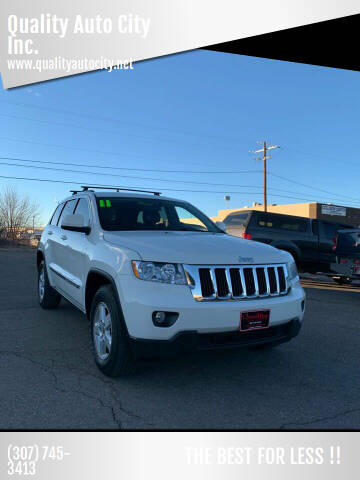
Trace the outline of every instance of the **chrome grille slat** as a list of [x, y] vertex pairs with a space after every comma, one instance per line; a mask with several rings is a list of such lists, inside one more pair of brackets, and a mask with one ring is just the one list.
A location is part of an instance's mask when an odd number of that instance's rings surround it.
[[214, 290], [214, 296], [217, 297], [218, 297], [217, 281], [216, 280], [215, 272], [214, 268], [210, 268], [210, 275], [212, 282]]
[[231, 279], [230, 274], [230, 270], [229, 268], [225, 268], [225, 274], [228, 286], [229, 294], [229, 298], [233, 297], [233, 291]]
[[266, 281], [267, 289], [266, 296], [269, 296], [270, 294], [270, 282], [268, 272], [268, 267], [265, 267], [264, 270]]
[[257, 277], [257, 273], [256, 268], [252, 268], [253, 277], [255, 286], [255, 291], [254, 296], [259, 296], [259, 286]]
[[274, 272], [275, 271], [276, 282], [277, 286], [277, 293], [275, 294], [280, 295], [280, 284], [279, 279], [278, 270], [275, 266]]
[[[285, 264], [270, 264], [266, 265], [183, 265], [187, 280], [194, 299], [198, 301], [217, 301], [252, 299], [261, 299], [286, 295], [289, 290], [289, 283], [287, 277], [287, 270]], [[251, 289], [247, 291], [247, 286]], [[285, 285], [285, 289], [280, 288]]]
[[243, 268], [239, 268], [240, 275], [242, 286], [242, 298], [247, 297], [247, 290], [246, 285], [245, 278], [243, 270]]

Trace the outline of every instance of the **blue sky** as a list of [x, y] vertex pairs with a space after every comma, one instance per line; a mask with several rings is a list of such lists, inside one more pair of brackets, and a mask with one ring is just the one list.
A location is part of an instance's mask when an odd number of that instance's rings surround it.
[[[232, 191], [229, 207], [234, 208], [262, 201], [262, 162], [255, 162], [250, 150], [259, 148], [257, 141], [266, 140], [282, 147], [273, 151], [268, 168], [269, 203], [289, 203], [316, 200], [342, 204], [360, 206], [358, 154], [360, 106], [360, 74], [356, 72], [199, 50], [135, 64], [133, 71], [95, 72], [0, 92], [0, 157], [65, 163], [69, 165], [37, 163], [0, 159], [0, 175], [68, 181], [68, 184], [15, 180], [0, 178], [0, 189], [7, 185], [15, 185], [21, 193], [27, 194], [41, 204], [43, 223], [47, 221], [56, 204], [78, 182], [153, 188], [173, 197], [189, 200], [211, 216], [225, 206], [224, 195]], [[18, 163], [32, 166], [75, 170], [79, 173], [14, 166]], [[131, 169], [198, 171], [203, 173], [172, 173]], [[214, 172], [242, 172], [250, 169], [251, 173], [209, 173]], [[166, 189], [204, 191], [170, 191]], [[100, 169], [96, 166], [119, 168]], [[86, 167], [71, 164], [91, 165]]]

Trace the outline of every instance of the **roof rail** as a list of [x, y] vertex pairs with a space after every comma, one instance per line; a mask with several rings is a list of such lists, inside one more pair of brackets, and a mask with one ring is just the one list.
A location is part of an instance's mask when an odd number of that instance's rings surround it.
[[110, 190], [115, 190], [116, 192], [123, 191], [139, 192], [144, 193], [150, 193], [155, 195], [156, 196], [160, 196], [161, 192], [152, 191], [128, 188], [121, 187], [95, 186], [81, 186], [82, 190], [70, 190], [70, 192], [74, 195], [86, 191], [93, 191], [93, 189]]
[[77, 195], [75, 194], [80, 193], [84, 190], [70, 190], [70, 194], [71, 192], [73, 195]]

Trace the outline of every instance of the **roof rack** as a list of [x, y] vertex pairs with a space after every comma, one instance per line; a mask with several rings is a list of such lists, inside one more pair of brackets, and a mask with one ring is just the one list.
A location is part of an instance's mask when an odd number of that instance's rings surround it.
[[160, 196], [161, 192], [152, 191], [128, 188], [118, 187], [111, 187], [103, 186], [105, 187], [99, 186], [81, 186], [82, 190], [71, 190], [69, 191], [75, 195], [82, 192], [89, 191], [93, 191], [93, 189], [110, 190], [115, 190], [116, 192], [123, 191], [139, 192], [144, 193], [150, 193], [156, 196]]

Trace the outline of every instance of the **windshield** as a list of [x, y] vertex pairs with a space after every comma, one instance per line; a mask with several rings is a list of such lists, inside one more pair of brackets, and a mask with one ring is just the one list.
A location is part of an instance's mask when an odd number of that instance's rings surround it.
[[96, 198], [101, 227], [105, 230], [113, 231], [155, 230], [158, 231], [183, 231], [206, 232], [223, 233], [212, 221], [193, 206], [188, 203], [148, 198], [135, 198], [105, 196]]

